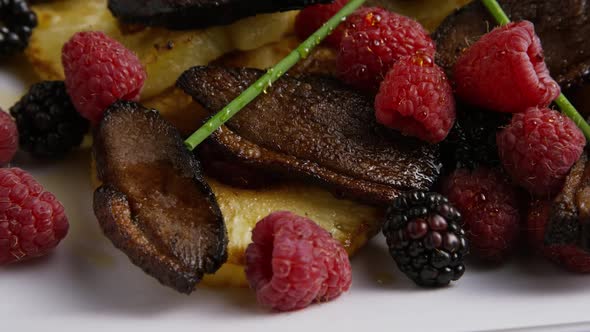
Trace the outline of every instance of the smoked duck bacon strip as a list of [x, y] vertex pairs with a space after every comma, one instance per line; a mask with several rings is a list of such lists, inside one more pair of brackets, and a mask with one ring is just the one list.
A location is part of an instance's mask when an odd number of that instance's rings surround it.
[[108, 6], [114, 16], [126, 23], [150, 26], [160, 26], [172, 29], [195, 29], [228, 24], [243, 18], [259, 14], [300, 9], [309, 5], [332, 2], [333, 0], [229, 0], [108, 0]]
[[192, 153], [187, 150], [177, 130], [159, 116], [156, 111], [146, 109], [134, 102], [117, 102], [109, 108], [94, 135], [94, 154], [98, 176], [103, 185], [96, 190], [94, 197], [94, 210], [100, 225], [108, 238], [129, 257], [131, 261], [163, 284], [183, 293], [191, 293], [204, 274], [214, 273], [226, 260], [227, 237], [225, 224], [213, 192], [202, 176], [200, 164]]
[[[231, 119], [208, 139], [209, 145], [241, 162], [257, 168], [289, 176], [302, 177], [324, 185], [337, 194], [373, 204], [385, 204], [398, 195], [400, 191], [413, 190], [427, 190], [433, 185], [439, 173], [439, 155], [437, 146], [426, 144], [382, 127], [376, 122], [371, 101], [364, 96], [343, 86], [334, 80], [313, 76], [298, 78], [285, 76]], [[176, 84], [212, 114], [221, 109], [264, 73], [254, 69], [237, 69], [207, 66], [193, 67], [182, 75]]]
[[587, 251], [590, 251], [590, 166], [587, 153], [584, 153], [576, 164], [572, 169], [566, 180], [564, 187], [553, 203], [551, 210], [550, 217], [547, 229], [546, 242], [551, 245], [576, 245], [581, 247]]

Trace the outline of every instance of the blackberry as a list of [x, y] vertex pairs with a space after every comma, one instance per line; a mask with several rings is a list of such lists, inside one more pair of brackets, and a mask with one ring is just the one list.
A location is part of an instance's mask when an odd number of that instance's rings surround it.
[[27, 47], [32, 31], [37, 25], [37, 18], [35, 14], [29, 7], [25, 0], [0, 0], [0, 21], [5, 25], [0, 28], [0, 56], [9, 56], [21, 52]]
[[89, 127], [88, 121], [80, 116], [74, 107], [68, 95], [63, 81], [44, 81], [33, 85], [25, 96], [10, 109], [11, 115], [15, 118], [19, 133], [19, 143], [22, 150], [29, 152], [36, 157], [49, 158], [63, 156], [73, 148], [80, 145]]
[[461, 216], [457, 209], [452, 206], [445, 197], [437, 193], [413, 191], [401, 195], [393, 201], [386, 214], [386, 220], [383, 227], [383, 232], [386, 238], [390, 253], [400, 270], [418, 285], [426, 287], [444, 286], [459, 279], [465, 271], [463, 260], [468, 251], [468, 245], [464, 230], [460, 227]]
[[511, 114], [486, 111], [463, 106], [458, 106], [457, 119], [455, 125], [449, 134], [447, 138], [441, 145], [441, 154], [446, 173], [450, 173], [457, 168], [465, 168], [474, 169], [478, 166], [487, 166], [491, 167], [500, 165], [500, 161], [496, 141], [496, 134], [500, 128], [508, 124], [511, 118]]

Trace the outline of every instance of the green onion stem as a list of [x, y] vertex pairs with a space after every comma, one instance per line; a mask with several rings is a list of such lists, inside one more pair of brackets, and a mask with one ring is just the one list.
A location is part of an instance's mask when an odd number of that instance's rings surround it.
[[511, 22], [510, 21], [510, 20], [506, 13], [503, 10], [499, 3], [495, 0], [481, 0], [484, 5], [495, 19], [499, 25], [505, 25]]
[[576, 109], [566, 97], [561, 93], [555, 101], [555, 102], [564, 114], [565, 114], [574, 121], [574, 122], [581, 130], [589, 141], [590, 139], [590, 126], [585, 120], [582, 115], [580, 115]]
[[[555, 102], [562, 112], [572, 119], [584, 134], [587, 140], [590, 140], [590, 126], [566, 97], [561, 93], [555, 101]], [[489, 11], [499, 25], [506, 25], [511, 21], [500, 5], [496, 0], [481, 0], [484, 5]]]
[[269, 87], [300, 60], [307, 57], [313, 48], [322, 42], [345, 18], [363, 4], [367, 0], [352, 0], [337, 13], [319, 29], [282, 60], [272, 68], [267, 71], [264, 75], [220, 111], [212, 117], [186, 140], [185, 144], [189, 150], [193, 150], [210, 135], [252, 101]]

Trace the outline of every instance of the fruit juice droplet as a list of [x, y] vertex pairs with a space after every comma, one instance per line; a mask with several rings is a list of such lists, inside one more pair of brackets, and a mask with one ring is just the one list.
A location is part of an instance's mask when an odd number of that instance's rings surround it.
[[306, 47], [307, 48], [299, 49], [298, 48], [298, 52], [303, 59], [306, 59], [308, 56], [310, 52], [310, 49]]
[[232, 113], [231, 109], [228, 108], [224, 110], [221, 117], [222, 121], [224, 122], [228, 121], [231, 117], [231, 113]]
[[[317, 37], [314, 42], [314, 46], [316, 46], [320, 44], [322, 40], [322, 38], [318, 37]], [[332, 29], [330, 29], [329, 31], [331, 34]]]

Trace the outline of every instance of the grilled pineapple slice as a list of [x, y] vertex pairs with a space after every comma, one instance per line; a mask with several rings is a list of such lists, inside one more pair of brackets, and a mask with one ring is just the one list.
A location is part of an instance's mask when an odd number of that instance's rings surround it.
[[33, 33], [26, 54], [35, 69], [42, 79], [63, 79], [63, 68], [61, 64], [61, 50], [63, 45], [75, 32], [87, 30], [100, 30], [118, 40], [136, 53], [145, 67], [148, 74], [148, 78], [142, 91], [142, 99], [147, 99], [160, 94], [171, 87], [183, 71], [195, 65], [204, 65], [229, 52], [236, 50], [251, 50], [280, 39], [291, 32], [296, 12], [291, 12], [260, 15], [244, 19], [230, 25], [199, 30], [181, 31], [173, 31], [161, 28], [139, 28], [120, 24], [112, 15], [108, 9], [106, 0], [63, 0], [32, 6], [38, 16], [39, 24]]
[[247, 246], [251, 241], [251, 231], [257, 222], [272, 212], [286, 210], [308, 217], [330, 232], [334, 238], [341, 242], [349, 254], [353, 254], [369, 240], [375, 233], [382, 218], [382, 210], [347, 200], [338, 199], [324, 189], [314, 185], [292, 182], [282, 183], [276, 186], [258, 190], [242, 189], [231, 187], [220, 183], [212, 179], [207, 179], [215, 194], [225, 220], [229, 236], [228, 261], [219, 274], [205, 277], [204, 283], [211, 285], [224, 285], [245, 286], [244, 266], [245, 262], [244, 253]]
[[[341, 242], [349, 254], [353, 254], [369, 240], [377, 231], [383, 216], [382, 209], [364, 205], [352, 201], [336, 198], [326, 190], [315, 185], [293, 182], [285, 182], [262, 189], [240, 189], [223, 184], [211, 178], [206, 179], [215, 194], [226, 223], [229, 241], [228, 248], [228, 260], [216, 274], [205, 276], [204, 284], [214, 286], [223, 286], [246, 287], [247, 283], [244, 272], [244, 266], [245, 262], [244, 253], [247, 246], [251, 241], [251, 230], [258, 221], [272, 212], [286, 210], [308, 217], [330, 232], [334, 238]], [[96, 175], [96, 169], [93, 161], [91, 171], [93, 184], [96, 188], [101, 185]]]

